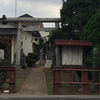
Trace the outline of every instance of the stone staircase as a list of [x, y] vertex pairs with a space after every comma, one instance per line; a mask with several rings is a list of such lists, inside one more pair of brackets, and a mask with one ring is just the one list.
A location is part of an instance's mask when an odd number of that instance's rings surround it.
[[45, 67], [46, 68], [51, 68], [52, 60], [46, 60]]

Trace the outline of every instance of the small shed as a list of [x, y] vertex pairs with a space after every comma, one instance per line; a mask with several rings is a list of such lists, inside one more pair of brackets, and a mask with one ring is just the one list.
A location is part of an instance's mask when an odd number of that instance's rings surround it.
[[55, 44], [57, 45], [56, 52], [56, 66], [67, 66], [71, 67], [71, 66], [76, 67], [80, 66], [78, 67], [84, 67], [86, 63], [86, 58], [87, 52], [88, 54], [91, 49], [92, 49], [92, 45], [90, 41], [84, 40], [55, 40]]

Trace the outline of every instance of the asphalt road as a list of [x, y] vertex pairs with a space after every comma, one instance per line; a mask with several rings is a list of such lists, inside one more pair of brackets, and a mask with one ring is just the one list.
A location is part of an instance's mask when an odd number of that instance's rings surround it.
[[100, 100], [100, 98], [0, 98], [0, 100]]

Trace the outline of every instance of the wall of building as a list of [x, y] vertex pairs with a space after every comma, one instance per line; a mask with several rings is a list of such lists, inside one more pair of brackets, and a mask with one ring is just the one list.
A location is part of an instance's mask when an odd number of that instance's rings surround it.
[[[21, 34], [21, 41], [23, 44], [22, 43], [22, 48], [26, 56], [29, 52], [33, 52], [32, 46], [33, 42], [32, 33], [28, 33], [24, 32]], [[12, 38], [12, 42], [11, 53], [12, 51], [11, 56], [11, 62], [12, 64], [14, 60], [14, 56], [16, 52], [17, 40], [17, 36], [13, 36]]]
[[29, 52], [32, 52], [32, 42], [33, 44], [32, 39], [32, 33], [29, 33], [23, 32], [21, 37], [21, 41], [23, 44], [22, 43], [22, 48], [26, 56]]

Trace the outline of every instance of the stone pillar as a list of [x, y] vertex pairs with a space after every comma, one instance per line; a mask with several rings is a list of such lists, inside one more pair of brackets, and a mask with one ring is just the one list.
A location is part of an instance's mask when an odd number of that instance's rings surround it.
[[56, 66], [60, 66], [61, 65], [60, 62], [60, 58], [59, 47], [56, 47]]
[[17, 68], [20, 68], [20, 59], [21, 47], [21, 33], [22, 23], [20, 22], [19, 21], [18, 26], [17, 37], [17, 41], [16, 54], [16, 61], [15, 59], [16, 62], [15, 63]]
[[55, 28], [58, 29], [59, 27], [59, 22], [55, 22]]
[[[96, 53], [97, 49], [98, 48], [93, 48], [93, 67], [96, 66], [94, 62], [94, 53]], [[96, 81], [97, 81], [97, 77], [95, 77], [95, 73], [97, 72], [92, 72], [92, 76], [94, 77], [92, 77], [93, 79], [91, 80]]]
[[4, 50], [0, 49], [0, 59], [4, 59]]
[[40, 61], [44, 60], [43, 59], [43, 49], [40, 49], [39, 53], [40, 55]]

